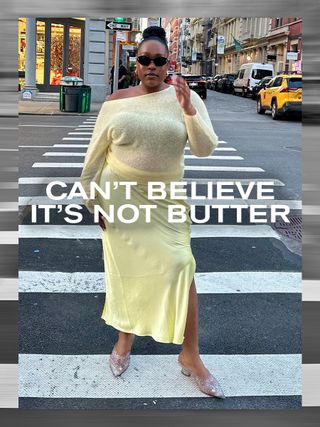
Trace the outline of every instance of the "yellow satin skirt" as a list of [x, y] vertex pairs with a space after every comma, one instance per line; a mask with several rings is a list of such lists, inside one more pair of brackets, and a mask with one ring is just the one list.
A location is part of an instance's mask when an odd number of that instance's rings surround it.
[[[137, 206], [155, 204], [157, 209], [151, 209], [151, 223], [146, 223], [145, 216], [141, 214], [134, 223], [122, 223], [115, 214], [114, 223], [107, 223], [106, 229], [102, 231], [103, 258], [106, 276], [106, 291], [105, 302], [101, 318], [109, 325], [120, 331], [134, 334], [138, 336], [150, 336], [157, 342], [183, 344], [189, 300], [189, 291], [196, 268], [196, 263], [191, 250], [191, 220], [189, 216], [190, 206], [185, 200], [173, 200], [168, 196], [162, 200], [148, 200], [147, 181], [162, 181], [169, 185], [170, 180], [177, 181], [173, 176], [140, 170], [128, 166], [110, 154], [106, 161], [98, 183], [104, 189], [105, 182], [134, 181], [138, 183], [131, 188], [131, 198], [127, 201], [124, 186], [111, 185], [110, 199], [98, 198], [100, 206], [106, 211], [113, 205], [116, 213], [121, 205], [128, 204]], [[170, 204], [181, 204], [185, 206], [188, 220], [182, 223], [169, 223], [168, 218], [168, 208]], [[133, 217], [133, 212], [128, 211], [123, 211], [123, 217], [129, 219]]]

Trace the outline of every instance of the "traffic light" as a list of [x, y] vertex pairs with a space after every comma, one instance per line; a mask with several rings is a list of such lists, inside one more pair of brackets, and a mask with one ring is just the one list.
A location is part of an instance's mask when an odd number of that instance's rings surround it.
[[125, 22], [126, 18], [124, 17], [115, 17], [114, 20], [116, 22]]

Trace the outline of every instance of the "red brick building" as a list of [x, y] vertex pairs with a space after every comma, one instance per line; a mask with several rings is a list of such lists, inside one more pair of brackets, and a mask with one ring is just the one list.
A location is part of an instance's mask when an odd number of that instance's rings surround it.
[[284, 17], [282, 18], [274, 18], [272, 19], [270, 32], [268, 37], [269, 41], [268, 46], [268, 54], [269, 58], [273, 58], [276, 73], [283, 72], [302, 71], [302, 19], [297, 17]]

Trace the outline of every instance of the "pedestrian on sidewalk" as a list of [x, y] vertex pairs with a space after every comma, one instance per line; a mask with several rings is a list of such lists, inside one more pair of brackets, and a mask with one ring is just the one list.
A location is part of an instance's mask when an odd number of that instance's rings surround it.
[[[122, 64], [122, 60], [120, 59], [119, 60], [118, 82], [118, 89], [123, 89], [125, 86], [125, 80], [128, 72], [127, 71], [126, 67]], [[113, 92], [114, 72], [114, 64], [111, 69], [110, 75], [109, 78], [109, 84], [111, 84], [111, 95]]]
[[[209, 156], [218, 144], [218, 139], [213, 129], [206, 106], [198, 94], [190, 90], [183, 77], [177, 76], [172, 86], [163, 82], [168, 72], [169, 54], [165, 31], [162, 27], [152, 26], [145, 29], [137, 53], [137, 73], [141, 84], [114, 92], [101, 108], [86, 155], [81, 176], [81, 183], [86, 193], [90, 193], [90, 182], [95, 181], [103, 190], [106, 182], [110, 182], [110, 197], [106, 201], [99, 192], [95, 199], [83, 200], [90, 212], [94, 214], [94, 205], [98, 204], [106, 213], [112, 204], [116, 213], [123, 204], [129, 203], [137, 207], [151, 204], [146, 194], [149, 181], [163, 181], [168, 192], [164, 199], [150, 201], [157, 207], [152, 212], [149, 224], [141, 214], [136, 222], [124, 223], [117, 219], [108, 223], [100, 214], [99, 223], [102, 229], [102, 241], [107, 289], [104, 308], [101, 316], [104, 321], [118, 330], [118, 339], [109, 358], [110, 369], [115, 376], [121, 375], [129, 366], [131, 350], [135, 336], [151, 336], [156, 342], [180, 344], [183, 348], [177, 359], [183, 374], [194, 377], [200, 390], [209, 395], [221, 398], [225, 397], [218, 381], [203, 364], [199, 354], [198, 331], [198, 303], [194, 277], [196, 263], [191, 248], [191, 231], [190, 206], [184, 199], [174, 200], [168, 195], [171, 181], [182, 181], [184, 173], [184, 149], [188, 139], [191, 153], [200, 157]], [[168, 207], [173, 204], [187, 211], [186, 220], [181, 223], [169, 223], [168, 218]], [[113, 185], [120, 181], [132, 181], [138, 184], [132, 187], [131, 200], [127, 201], [125, 188]]]

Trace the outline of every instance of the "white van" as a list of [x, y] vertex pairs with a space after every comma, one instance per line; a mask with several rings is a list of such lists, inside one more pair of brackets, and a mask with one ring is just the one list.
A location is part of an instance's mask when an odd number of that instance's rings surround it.
[[274, 68], [272, 64], [264, 63], [245, 63], [247, 64], [242, 64], [237, 74], [233, 84], [234, 86], [233, 94], [235, 95], [240, 94], [244, 97], [252, 94], [252, 89], [263, 77], [270, 76], [274, 77]]

